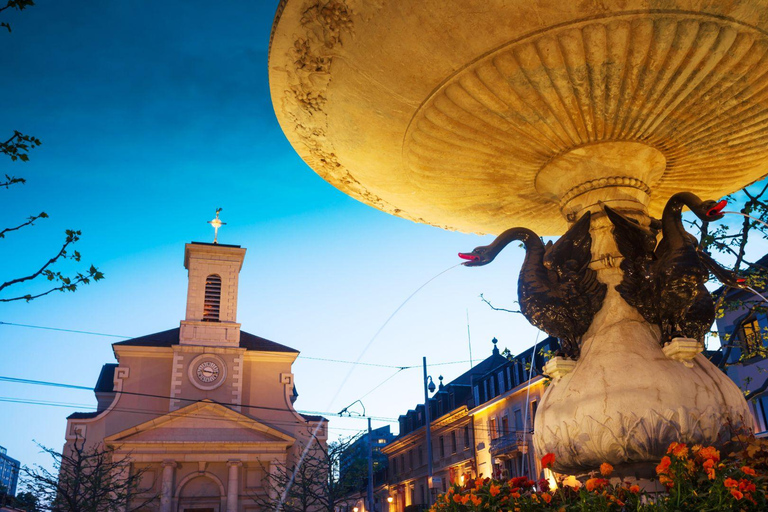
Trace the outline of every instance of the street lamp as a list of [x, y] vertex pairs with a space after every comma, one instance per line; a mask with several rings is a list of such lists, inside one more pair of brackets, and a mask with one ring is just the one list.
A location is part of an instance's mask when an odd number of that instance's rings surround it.
[[427, 366], [426, 357], [423, 357], [423, 366], [425, 406], [425, 423], [426, 421], [425, 433], [427, 448], [427, 459], [428, 471], [427, 480], [429, 492], [427, 494], [427, 505], [431, 507], [432, 501], [432, 488], [433, 466], [431, 435], [431, 423], [429, 401], [429, 392], [434, 393], [436, 387], [431, 377], [427, 375]]
[[[369, 416], [367, 419], [368, 426], [367, 447], [368, 474], [367, 497], [368, 505], [367, 503], [368, 510], [373, 511], [375, 510], [373, 491], [373, 445], [371, 419]], [[363, 410], [362, 417], [366, 416], [364, 405], [361, 400], [357, 400], [339, 412], [339, 416], [343, 416], [345, 413], [349, 416], [353, 415], [349, 410], [350, 407], [356, 403], [360, 404]], [[355, 507], [354, 512], [358, 512], [357, 506]]]
[[394, 500], [395, 499], [391, 496], [388, 496], [387, 498], [387, 502], [390, 504], [392, 504]]

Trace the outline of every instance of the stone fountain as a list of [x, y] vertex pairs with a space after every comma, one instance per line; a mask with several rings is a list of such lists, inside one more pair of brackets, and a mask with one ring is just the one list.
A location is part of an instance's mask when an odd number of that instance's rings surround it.
[[559, 235], [586, 212], [591, 212], [592, 268], [608, 289], [602, 306], [582, 340], [580, 359], [557, 373], [542, 402], [535, 420], [535, 444], [539, 453], [555, 452], [557, 471], [578, 473], [590, 470], [607, 460], [621, 475], [647, 477], [671, 440], [718, 444], [750, 414], [740, 390], [701, 354], [662, 351], [659, 332], [613, 289], [622, 280], [621, 257], [602, 205], [607, 205], [644, 225], [660, 215], [667, 200], [677, 192], [690, 191], [705, 199], [717, 199], [766, 175], [768, 164], [768, 0], [606, 0], [599, 2], [563, 2], [559, 0], [283, 0], [278, 8], [270, 43], [269, 69], [271, 93], [279, 123], [295, 149], [320, 176], [356, 199], [394, 215], [447, 229], [495, 235], [512, 226], [527, 226], [541, 235]]

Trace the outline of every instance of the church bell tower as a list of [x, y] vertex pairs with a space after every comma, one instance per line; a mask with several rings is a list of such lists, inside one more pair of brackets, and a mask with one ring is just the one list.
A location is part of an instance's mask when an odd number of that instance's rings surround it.
[[246, 249], [233, 245], [194, 242], [185, 245], [184, 267], [188, 270], [188, 291], [185, 320], [181, 321], [180, 344], [185, 345], [238, 347], [240, 342], [240, 325], [237, 321], [238, 280]]

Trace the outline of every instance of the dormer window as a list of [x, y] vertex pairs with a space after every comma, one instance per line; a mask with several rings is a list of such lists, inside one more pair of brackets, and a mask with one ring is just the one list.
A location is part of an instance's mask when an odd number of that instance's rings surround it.
[[221, 287], [221, 276], [213, 274], [206, 277], [205, 287], [203, 321], [218, 322], [220, 317]]

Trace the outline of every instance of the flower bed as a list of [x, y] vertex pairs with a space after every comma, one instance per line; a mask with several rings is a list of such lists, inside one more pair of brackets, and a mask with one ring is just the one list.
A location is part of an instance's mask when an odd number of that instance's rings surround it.
[[[560, 512], [581, 511], [768, 511], [768, 477], [768, 442], [741, 435], [735, 439], [739, 449], [727, 457], [721, 458], [720, 452], [713, 447], [691, 446], [680, 443], [672, 443], [656, 468], [659, 483], [666, 487], [667, 492], [648, 494], [638, 485], [611, 477], [614, 468], [606, 462], [583, 483], [572, 476], [560, 478], [556, 489], [551, 489], [547, 479], [535, 481], [522, 476], [506, 481], [480, 478], [468, 481], [465, 486], [453, 485], [446, 493], [439, 496], [431, 512], [519, 512], [553, 510]], [[542, 459], [543, 468], [551, 468], [555, 460], [554, 454], [547, 454]]]

